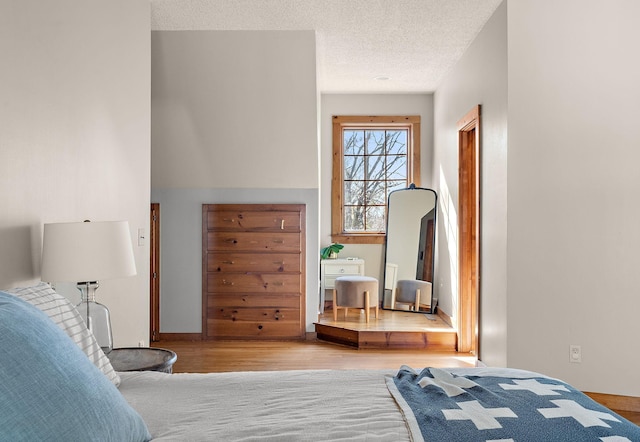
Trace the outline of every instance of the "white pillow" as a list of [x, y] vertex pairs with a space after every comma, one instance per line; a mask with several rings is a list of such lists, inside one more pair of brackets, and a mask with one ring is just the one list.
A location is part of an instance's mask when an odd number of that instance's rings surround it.
[[92, 332], [88, 330], [83, 320], [75, 308], [68, 299], [54, 291], [50, 285], [45, 282], [41, 282], [36, 286], [7, 290], [6, 292], [14, 295], [33, 305], [48, 315], [82, 350], [86, 355], [104, 374], [117, 387], [120, 383], [120, 377], [113, 368], [109, 360], [98, 344]]

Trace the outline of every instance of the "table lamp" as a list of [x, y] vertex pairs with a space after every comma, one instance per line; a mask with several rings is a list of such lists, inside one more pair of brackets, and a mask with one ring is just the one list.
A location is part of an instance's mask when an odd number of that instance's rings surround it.
[[106, 306], [96, 302], [95, 293], [98, 287], [98, 280], [119, 278], [136, 275], [136, 269], [128, 221], [103, 222], [84, 222], [44, 224], [41, 280], [52, 282], [76, 282], [81, 294], [81, 302], [76, 306], [87, 327], [94, 335], [101, 348], [107, 353], [113, 349], [113, 342], [109, 311]]

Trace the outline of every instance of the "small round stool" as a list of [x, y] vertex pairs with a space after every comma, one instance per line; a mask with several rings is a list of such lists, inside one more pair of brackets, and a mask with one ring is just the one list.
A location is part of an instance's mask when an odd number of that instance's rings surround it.
[[356, 308], [365, 309], [365, 314], [366, 322], [369, 323], [370, 313], [370, 308], [375, 307], [375, 317], [378, 318], [378, 306], [379, 302], [378, 285], [378, 281], [376, 278], [363, 276], [342, 276], [335, 279], [335, 288], [333, 291], [333, 309], [334, 321], [337, 321], [337, 308], [344, 308], [345, 312], [345, 319], [347, 318], [348, 308]]

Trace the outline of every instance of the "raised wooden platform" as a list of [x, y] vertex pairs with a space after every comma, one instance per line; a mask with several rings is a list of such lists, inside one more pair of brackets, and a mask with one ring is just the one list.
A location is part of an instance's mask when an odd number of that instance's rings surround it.
[[319, 318], [315, 325], [317, 339], [359, 348], [421, 348], [442, 351], [456, 351], [457, 337], [456, 331], [447, 324], [437, 315], [386, 310], [379, 310], [379, 318], [375, 319], [372, 313], [369, 324], [366, 323], [363, 310], [357, 309], [349, 309], [348, 316], [345, 321], [343, 310], [338, 311], [338, 321], [333, 321], [333, 311], [328, 308]]

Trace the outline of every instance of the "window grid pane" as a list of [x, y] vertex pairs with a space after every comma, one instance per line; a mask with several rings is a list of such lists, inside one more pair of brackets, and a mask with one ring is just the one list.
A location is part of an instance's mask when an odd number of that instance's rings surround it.
[[343, 144], [344, 168], [343, 175], [344, 215], [343, 224], [345, 232], [365, 233], [384, 232], [386, 227], [386, 201], [391, 191], [408, 186], [408, 164], [407, 151], [408, 129], [377, 129], [373, 130], [343, 129]]

